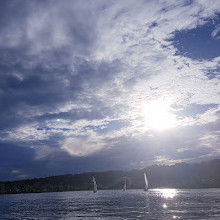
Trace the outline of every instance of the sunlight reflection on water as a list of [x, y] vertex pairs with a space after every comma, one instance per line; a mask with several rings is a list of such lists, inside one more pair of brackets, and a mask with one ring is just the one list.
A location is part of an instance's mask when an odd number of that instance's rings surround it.
[[220, 202], [219, 198], [220, 194], [220, 189], [196, 190], [162, 189], [151, 189], [145, 193], [143, 190], [128, 190], [125, 192], [118, 190], [103, 190], [96, 193], [89, 191], [50, 193], [30, 194], [8, 195], [0, 195], [0, 219], [84, 219], [102, 219], [106, 220], [117, 219], [198, 219], [220, 219]]
[[164, 198], [171, 198], [171, 199], [175, 197], [176, 195], [177, 197], [178, 191], [177, 189], [155, 189], [156, 192], [158, 192], [158, 195]]

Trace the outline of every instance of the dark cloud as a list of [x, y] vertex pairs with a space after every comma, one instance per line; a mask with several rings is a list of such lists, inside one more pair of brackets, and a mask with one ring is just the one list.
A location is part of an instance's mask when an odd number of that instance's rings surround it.
[[11, 172], [14, 170], [23, 170], [27, 168], [28, 166], [32, 165], [32, 163], [34, 156], [34, 152], [33, 150], [29, 148], [25, 148], [21, 146], [16, 145], [2, 142], [1, 144], [0, 142], [0, 153], [1, 169], [0, 178], [3, 180], [11, 179], [15, 178], [15, 175]]

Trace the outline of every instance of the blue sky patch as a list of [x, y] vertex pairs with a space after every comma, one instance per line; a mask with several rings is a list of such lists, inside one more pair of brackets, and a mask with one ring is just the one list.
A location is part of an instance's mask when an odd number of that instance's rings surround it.
[[215, 21], [211, 20], [204, 25], [198, 27], [194, 29], [177, 32], [176, 32], [174, 37], [172, 40], [174, 45], [178, 50], [177, 54], [180, 54], [193, 59], [212, 59], [216, 57], [220, 56], [220, 37], [219, 15], [218, 17]]

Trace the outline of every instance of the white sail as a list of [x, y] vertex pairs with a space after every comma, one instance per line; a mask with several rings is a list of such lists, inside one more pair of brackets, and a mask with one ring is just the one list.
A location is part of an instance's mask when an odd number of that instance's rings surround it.
[[126, 183], [126, 176], [125, 178], [125, 183], [124, 181], [123, 191], [126, 191], [127, 188]]
[[94, 187], [93, 189], [93, 192], [96, 193], [97, 191], [97, 186], [95, 178], [93, 176], [93, 180], [92, 178]]
[[148, 189], [148, 180], [145, 172], [144, 175], [144, 180], [145, 182], [144, 191], [147, 191]]

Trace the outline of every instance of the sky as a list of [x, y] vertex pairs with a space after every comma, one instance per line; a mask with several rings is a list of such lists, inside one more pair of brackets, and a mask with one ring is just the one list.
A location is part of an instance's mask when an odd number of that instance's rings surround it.
[[13, 0], [1, 0], [0, 9], [0, 180], [13, 180], [94, 171], [139, 169], [155, 164], [193, 163], [220, 158], [220, 2], [215, 0], [168, 0], [92, 0], [47, 0], [43, 1]]

